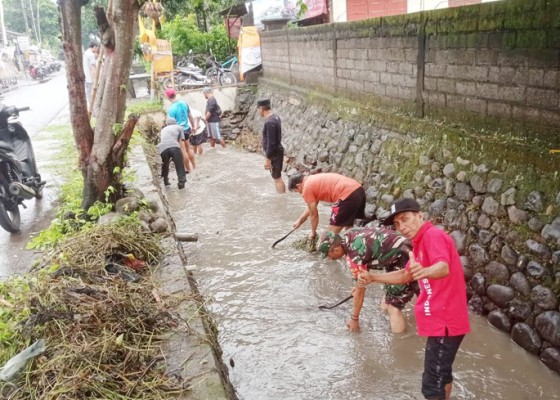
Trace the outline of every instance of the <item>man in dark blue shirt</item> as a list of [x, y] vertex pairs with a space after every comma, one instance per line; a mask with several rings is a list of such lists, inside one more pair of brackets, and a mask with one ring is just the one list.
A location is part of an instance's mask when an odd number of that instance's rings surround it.
[[265, 120], [263, 131], [263, 149], [265, 156], [265, 161], [264, 168], [271, 171], [271, 174], [276, 186], [277, 193], [285, 193], [285, 185], [281, 176], [283, 164], [284, 153], [284, 149], [281, 143], [282, 134], [280, 118], [272, 112], [270, 104], [270, 99], [262, 99], [257, 101], [258, 110], [260, 114]]

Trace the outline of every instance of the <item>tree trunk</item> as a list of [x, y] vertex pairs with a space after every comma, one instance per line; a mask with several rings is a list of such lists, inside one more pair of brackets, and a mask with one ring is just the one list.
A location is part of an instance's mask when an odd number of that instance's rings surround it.
[[75, 141], [77, 145], [79, 153], [79, 162], [80, 168], [84, 177], [86, 172], [93, 144], [94, 136], [88, 117], [85, 89], [85, 76], [83, 70], [83, 64], [81, 42], [81, 7], [79, 2], [71, 0], [64, 0], [59, 3], [61, 15], [61, 26], [68, 88], [71, 123]]
[[111, 186], [116, 189], [117, 197], [121, 191], [120, 176], [123, 166], [124, 155], [137, 120], [137, 116], [131, 116], [123, 126], [129, 75], [134, 41], [134, 27], [140, 7], [144, 1], [132, 0], [113, 0], [107, 15], [108, 26], [100, 26], [102, 42], [105, 46], [105, 57], [101, 81], [98, 88], [99, 94], [96, 125], [94, 132], [89, 122], [85, 97], [84, 79], [81, 48], [80, 2], [73, 0], [60, 0], [62, 15], [63, 37], [69, 89], [73, 131], [80, 153], [80, 164], [84, 178], [82, 206], [86, 211], [95, 201], [105, 201], [105, 191]]

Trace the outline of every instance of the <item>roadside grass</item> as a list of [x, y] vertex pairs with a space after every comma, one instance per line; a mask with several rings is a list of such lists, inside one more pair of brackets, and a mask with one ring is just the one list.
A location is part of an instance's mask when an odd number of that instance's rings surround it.
[[[80, 209], [83, 181], [70, 125], [55, 125], [43, 130], [62, 144], [54, 156], [58, 162], [52, 166], [63, 179], [60, 192], [60, 204], [51, 225], [30, 241], [29, 247], [44, 251], [37, 270], [23, 276], [14, 276], [0, 283], [0, 366], [38, 339], [45, 339], [47, 346], [46, 351], [32, 360], [11, 382], [0, 382], [0, 397], [14, 399], [164, 399], [189, 389], [176, 376], [167, 374], [160, 344], [180, 322], [169, 310], [190, 295], [180, 295], [162, 300], [157, 294], [157, 284], [152, 277], [152, 269], [157, 268], [162, 251], [160, 236], [144, 230], [136, 213], [118, 218], [111, 223], [100, 225], [95, 222], [99, 217], [112, 210], [114, 204], [98, 202], [87, 211]], [[120, 176], [128, 182], [134, 179], [134, 171], [125, 167]], [[142, 135], [135, 133], [130, 145], [143, 143]], [[130, 281], [131, 276], [139, 279]]]

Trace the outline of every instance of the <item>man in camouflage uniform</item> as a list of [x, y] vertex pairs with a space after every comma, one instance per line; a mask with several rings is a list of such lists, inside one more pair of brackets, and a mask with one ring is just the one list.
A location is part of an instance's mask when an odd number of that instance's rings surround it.
[[[408, 255], [412, 248], [412, 243], [398, 232], [386, 228], [376, 227], [352, 228], [339, 235], [330, 231], [323, 232], [319, 244], [319, 250], [323, 256], [333, 260], [338, 259], [345, 255], [353, 275], [356, 279], [360, 272], [372, 269], [390, 272], [403, 269], [408, 261]], [[408, 284], [384, 285], [385, 297], [382, 307], [388, 312], [392, 333], [398, 333], [405, 331], [405, 321], [401, 310], [412, 298], [414, 294], [418, 294], [418, 286], [415, 281]], [[353, 312], [347, 326], [351, 332], [358, 332], [360, 328], [359, 321], [359, 315], [363, 304], [365, 293], [365, 287], [356, 286], [353, 291], [354, 299]]]

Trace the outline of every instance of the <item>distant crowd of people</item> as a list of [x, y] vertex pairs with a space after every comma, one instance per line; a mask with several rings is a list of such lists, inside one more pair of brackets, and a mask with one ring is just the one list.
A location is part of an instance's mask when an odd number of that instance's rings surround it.
[[[360, 315], [367, 285], [374, 283], [384, 284], [384, 298], [380, 307], [388, 314], [391, 331], [395, 333], [404, 332], [406, 325], [402, 310], [416, 295], [415, 314], [418, 335], [427, 337], [425, 348], [421, 391], [426, 399], [449, 399], [453, 383], [452, 366], [459, 347], [464, 337], [470, 330], [464, 274], [458, 252], [450, 236], [425, 219], [419, 203], [413, 199], [405, 198], [395, 201], [380, 226], [375, 220], [362, 227], [354, 227], [356, 220], [367, 221], [365, 214], [366, 194], [362, 185], [355, 180], [337, 173], [321, 173], [306, 175], [297, 173], [288, 178], [288, 191], [301, 194], [307, 206], [293, 225], [294, 229], [300, 228], [309, 218], [311, 228], [309, 239], [316, 240], [319, 223], [318, 202], [332, 203], [329, 222], [318, 241], [318, 250], [323, 257], [335, 260], [344, 257], [355, 280], [352, 311], [346, 324], [350, 332], [358, 332], [360, 328]], [[212, 89], [206, 87], [203, 92], [208, 104], [203, 117], [191, 110], [185, 102], [177, 99], [174, 89], [167, 89], [166, 95], [172, 103], [168, 111], [167, 126], [162, 130], [160, 148], [163, 163], [162, 176], [168, 186], [169, 161], [174, 160], [180, 188], [184, 187], [186, 172], [196, 167], [190, 146], [196, 149], [202, 142], [194, 138], [205, 121], [212, 146], [217, 142], [225, 146], [219, 127], [221, 110], [212, 94]], [[278, 193], [285, 193], [286, 186], [282, 178], [284, 155], [281, 118], [271, 110], [271, 99], [257, 100], [258, 112], [263, 119], [262, 142], [265, 169], [269, 170]]]

